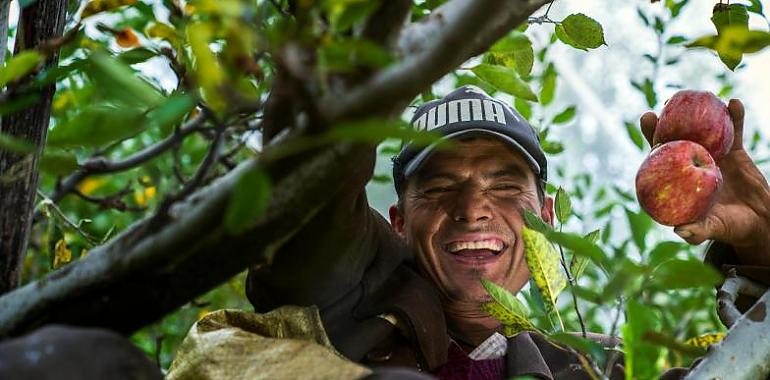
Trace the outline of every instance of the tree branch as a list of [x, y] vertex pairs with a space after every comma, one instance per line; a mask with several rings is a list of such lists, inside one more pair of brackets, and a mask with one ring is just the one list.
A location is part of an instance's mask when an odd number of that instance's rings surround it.
[[158, 143], [150, 146], [142, 150], [123, 160], [115, 161], [108, 160], [103, 157], [95, 157], [84, 162], [78, 170], [63, 180], [59, 186], [57, 186], [50, 198], [53, 202], [57, 203], [66, 195], [72, 192], [82, 180], [92, 175], [112, 173], [128, 170], [143, 164], [155, 158], [173, 147], [178, 145], [185, 137], [194, 132], [200, 130], [207, 117], [205, 112], [202, 112], [197, 115], [187, 122], [170, 136]]
[[744, 315], [737, 319], [722, 341], [711, 348], [703, 358], [684, 379], [688, 380], [715, 379], [748, 380], [765, 379], [770, 371], [770, 343], [770, 317], [768, 307], [770, 303], [770, 291], [766, 291], [759, 299]]
[[[252, 159], [171, 208], [167, 222], [150, 229], [148, 219], [133, 225], [104, 246], [93, 249], [86, 259], [78, 261], [0, 298], [0, 336], [14, 335], [47, 323], [64, 323], [106, 327], [127, 333], [155, 320], [251, 265], [271, 260], [276, 251], [328, 202], [355, 173], [368, 169], [362, 162], [374, 152], [374, 146], [348, 143], [339, 143], [306, 156], [290, 172], [281, 166]], [[477, 52], [482, 51], [536, 9], [536, 1], [514, 2], [454, 0], [442, 6], [441, 16], [430, 16], [434, 39], [422, 42], [425, 52], [375, 76], [372, 80], [341, 95], [330, 95], [320, 103], [321, 116], [330, 124], [363, 116], [389, 116], [423, 89]], [[243, 174], [253, 170], [267, 170], [274, 182], [273, 196], [267, 209], [248, 231], [235, 236], [226, 233], [223, 220], [229, 197]], [[496, 21], [482, 20], [484, 14]]]

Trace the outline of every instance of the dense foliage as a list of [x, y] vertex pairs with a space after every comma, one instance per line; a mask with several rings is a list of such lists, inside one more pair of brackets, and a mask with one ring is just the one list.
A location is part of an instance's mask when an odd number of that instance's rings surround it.
[[[416, 138], [399, 123], [372, 121], [318, 134], [287, 147], [263, 148], [260, 123], [281, 69], [314, 86], [302, 88], [308, 98], [329, 92], [345, 74], [379, 70], [404, 59], [358, 36], [364, 21], [377, 9], [378, 1], [356, 0], [293, 1], [271, 0], [200, 0], [180, 1], [94, 0], [86, 2], [71, 0], [58, 66], [45, 70], [37, 70], [47, 53], [43, 49], [15, 54], [0, 72], [0, 85], [10, 85], [14, 96], [1, 98], [0, 114], [21, 110], [37, 100], [36, 88], [56, 82], [49, 133], [40, 165], [41, 175], [35, 218], [22, 278], [26, 283], [88, 256], [88, 252], [137, 221], [163, 209], [230, 170], [247, 157], [266, 154], [285, 157], [329, 141], [347, 139], [383, 142], [379, 153], [388, 157], [398, 150], [398, 138]], [[552, 229], [532, 219], [529, 226], [554, 244], [552, 251], [558, 276], [566, 276], [553, 294], [542, 291], [547, 275], [517, 296], [521, 303], [499, 293], [525, 321], [601, 361], [604, 355], [595, 345], [560, 332], [585, 330], [623, 336], [628, 376], [650, 378], [671, 366], [686, 366], [705, 351], [701, 345], [684, 343], [692, 337], [723, 331], [715, 313], [713, 288], [721, 276], [700, 262], [701, 250], [677, 241], [661, 241], [652, 231], [659, 228], [639, 207], [631, 190], [596, 182], [590, 172], [568, 174], [558, 165], [553, 171], [547, 192], [556, 198], [557, 225]], [[550, 6], [444, 79], [452, 87], [471, 83], [505, 98], [539, 130], [544, 151], [557, 157], [571, 143], [554, 137], [553, 131], [572, 122], [580, 111], [575, 104], [556, 109], [554, 105], [560, 76], [548, 52], [557, 43], [587, 51], [606, 48], [604, 29], [588, 15], [577, 13], [555, 21], [549, 16]], [[658, 68], [675, 67], [685, 46], [713, 48], [730, 69], [740, 70], [741, 54], [759, 51], [770, 43], [768, 32], [748, 30], [748, 17], [764, 17], [760, 1], [720, 7], [714, 17], [715, 35], [692, 40], [668, 31], [666, 26], [678, 16], [689, 0], [669, 0], [651, 4], [639, 1], [638, 16], [657, 38], [657, 54], [638, 54], [655, 67], [651, 74], [632, 83], [653, 110], [663, 102], [656, 94]], [[190, 325], [206, 311], [228, 307], [247, 309], [242, 274], [133, 335], [133, 340], [165, 369]], [[226, 224], [231, 231], [244, 230], [270, 199], [271, 179], [260, 171], [245, 177], [227, 209]], [[35, 149], [27, 143], [0, 133], [0, 148], [28, 155]], [[634, 119], [619, 127], [640, 150], [648, 149]], [[412, 20], [427, 16], [442, 0], [415, 0], [412, 9]], [[530, 38], [531, 29], [547, 29], [552, 38], [544, 44]], [[732, 87], [728, 75], [721, 75], [719, 97], [729, 97]], [[443, 94], [427, 89], [414, 102], [427, 101]], [[764, 142], [758, 133], [749, 138], [751, 151]], [[373, 181], [390, 182], [389, 176], [378, 174]], [[0, 173], [3, 181], [13, 179], [14, 172]]]

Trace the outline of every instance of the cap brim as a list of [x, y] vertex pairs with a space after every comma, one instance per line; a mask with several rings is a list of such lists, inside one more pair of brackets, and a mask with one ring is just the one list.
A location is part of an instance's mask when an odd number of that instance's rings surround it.
[[[454, 138], [471, 133], [482, 133], [495, 136], [510, 144], [525, 160], [533, 170], [535, 175], [539, 176], [541, 171], [540, 166], [531, 154], [515, 140], [509, 136], [492, 130], [477, 128], [471, 128], [448, 134], [442, 137], [440, 140], [445, 140]], [[420, 168], [431, 155], [439, 144], [440, 141], [432, 144], [425, 148], [416, 156], [411, 160], [404, 170], [404, 176], [407, 178], [420, 169]]]

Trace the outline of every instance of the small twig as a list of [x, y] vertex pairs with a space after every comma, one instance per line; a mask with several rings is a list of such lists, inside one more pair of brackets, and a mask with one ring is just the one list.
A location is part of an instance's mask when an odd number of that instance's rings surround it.
[[[574, 309], [575, 309], [580, 325], [583, 339], [587, 337], [586, 328], [580, 311], [578, 307], [577, 298], [574, 291], [576, 284], [575, 280], [573, 277], [569, 268], [566, 264], [566, 260], [563, 248], [560, 244], [558, 245], [561, 258], [561, 263], [563, 268], [566, 273], [569, 285], [570, 285], [570, 292], [572, 296]], [[562, 225], [560, 223], [559, 229], [562, 233]]]
[[100, 209], [104, 210], [109, 209], [115, 209], [121, 211], [138, 212], [142, 212], [147, 209], [143, 207], [138, 207], [128, 206], [121, 198], [129, 194], [133, 191], [129, 182], [125, 188], [114, 194], [102, 197], [96, 197], [84, 194], [77, 189], [73, 189], [73, 194], [89, 202], [94, 203], [99, 205]]
[[555, 0], [552, 0], [548, 5], [548, 6], [545, 12], [544, 17], [547, 17], [550, 11], [553, 4], [554, 4]]
[[198, 130], [206, 120], [207, 116], [202, 112], [189, 121], [172, 135], [160, 142], [144, 149], [125, 159], [118, 161], [114, 161], [108, 160], [102, 157], [93, 157], [88, 160], [75, 172], [60, 182], [62, 184], [56, 188], [50, 198], [55, 203], [62, 199], [64, 196], [72, 192], [81, 181], [90, 175], [112, 173], [127, 170], [140, 165], [160, 155], [172, 147], [176, 146], [188, 135]]
[[91, 246], [97, 245], [97, 241], [86, 232], [81, 229], [79, 225], [71, 221], [67, 217], [55, 203], [44, 194], [41, 190], [37, 189], [36, 192], [39, 197], [43, 199], [41, 206], [47, 208], [48, 211], [53, 214], [54, 218], [59, 220], [82, 236]]
[[[624, 300], [622, 296], [618, 296], [618, 304], [616, 307], [616, 315], [611, 328], [610, 333], [610, 339], [614, 339], [617, 333], [617, 329], [622, 311], [623, 310]], [[616, 352], [612, 352], [610, 358], [608, 358], [604, 373], [607, 377], [611, 374], [613, 367], [619, 356]]]

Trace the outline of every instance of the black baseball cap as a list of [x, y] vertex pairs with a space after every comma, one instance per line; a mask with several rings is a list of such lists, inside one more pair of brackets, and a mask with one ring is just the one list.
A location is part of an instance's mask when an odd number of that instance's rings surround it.
[[[492, 97], [476, 86], [463, 86], [453, 91], [443, 98], [425, 103], [418, 107], [411, 121], [412, 127], [421, 131], [428, 131], [442, 135], [441, 140], [450, 139], [473, 133], [489, 134], [508, 143], [523, 157], [539, 180], [538, 184], [543, 190], [547, 179], [547, 159], [541, 147], [538, 134], [526, 119], [508, 105]], [[407, 178], [417, 172], [435, 150], [438, 142], [426, 146], [407, 143], [393, 160], [393, 176], [397, 193], [401, 195]]]

